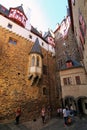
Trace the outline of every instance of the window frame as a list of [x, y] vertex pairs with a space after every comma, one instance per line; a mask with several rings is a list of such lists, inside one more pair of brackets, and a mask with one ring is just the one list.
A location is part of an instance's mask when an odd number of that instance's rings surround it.
[[11, 37], [9, 37], [9, 41], [7, 41], [11, 44], [16, 45], [17, 44], [17, 40]]
[[31, 66], [35, 66], [35, 56], [32, 56], [31, 62]]
[[75, 80], [77, 85], [81, 85], [81, 81], [80, 76], [75, 76]]
[[71, 77], [67, 77], [62, 79], [64, 80], [63, 81], [64, 85], [72, 85], [72, 82]]
[[43, 87], [43, 94], [44, 96], [47, 95], [47, 88], [45, 87]]
[[10, 23], [8, 23], [7, 27], [11, 29], [12, 29], [12, 26], [14, 26]]
[[39, 55], [38, 57], [37, 55], [36, 66], [39, 67], [40, 63]]

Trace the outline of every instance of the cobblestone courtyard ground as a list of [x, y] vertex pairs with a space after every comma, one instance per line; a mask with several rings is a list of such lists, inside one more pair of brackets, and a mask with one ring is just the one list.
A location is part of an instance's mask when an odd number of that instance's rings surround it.
[[76, 116], [72, 124], [69, 126], [64, 127], [63, 119], [54, 118], [50, 119], [47, 123], [46, 121], [46, 124], [42, 124], [41, 119], [37, 119], [34, 123], [34, 121], [31, 121], [18, 124], [20, 125], [15, 125], [14, 122], [6, 123], [2, 124], [4, 123], [0, 123], [0, 130], [87, 130], [87, 118], [85, 117], [84, 117], [81, 119], [77, 117]]

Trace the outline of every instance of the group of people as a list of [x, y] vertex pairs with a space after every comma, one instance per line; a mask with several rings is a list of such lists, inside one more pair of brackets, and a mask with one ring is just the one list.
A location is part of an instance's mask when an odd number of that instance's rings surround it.
[[[49, 105], [46, 110], [45, 106], [43, 106], [41, 110], [41, 116], [43, 124], [45, 123], [46, 119], [47, 116], [48, 118], [49, 120], [51, 116], [51, 107]], [[17, 126], [19, 124], [19, 120], [21, 116], [21, 107], [19, 107], [16, 109], [15, 116], [16, 114], [15, 123]]]
[[63, 111], [64, 124], [64, 126], [68, 125], [68, 117], [69, 119], [70, 112], [68, 108], [64, 108]]
[[72, 120], [74, 116], [74, 111], [72, 105], [69, 109], [69, 107], [65, 107], [63, 110], [64, 123], [65, 126], [72, 123]]
[[65, 126], [72, 123], [72, 119], [74, 118], [72, 118], [74, 115], [74, 111], [72, 106], [70, 107], [67, 106], [65, 107], [62, 109], [63, 108], [58, 108], [57, 111], [57, 116], [60, 117], [58, 118], [63, 117], [64, 121], [64, 126]]
[[[67, 124], [72, 122], [71, 118], [70, 117], [70, 116], [73, 112], [72, 108], [70, 109], [67, 107], [63, 108], [64, 109], [60, 108], [59, 109], [58, 107], [57, 112], [58, 117], [62, 117], [63, 116], [64, 120], [64, 124], [66, 127]], [[43, 125], [46, 121], [46, 118], [50, 119], [51, 115], [51, 108], [49, 105], [46, 109], [45, 106], [43, 106], [41, 110], [41, 116]], [[16, 115], [15, 122], [16, 120], [16, 125], [19, 124], [19, 120], [21, 115], [21, 109], [19, 106], [16, 111]]]
[[58, 118], [62, 117], [62, 109], [63, 108], [59, 107], [57, 109], [57, 117], [60, 117]]

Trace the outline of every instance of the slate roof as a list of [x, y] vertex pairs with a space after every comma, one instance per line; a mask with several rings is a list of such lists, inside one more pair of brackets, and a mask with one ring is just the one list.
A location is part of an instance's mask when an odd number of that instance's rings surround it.
[[[22, 3], [21, 6], [18, 6], [14, 8], [18, 10], [21, 12], [26, 16], [23, 8], [22, 5], [23, 7]], [[11, 8], [10, 7], [10, 9], [11, 9]], [[26, 18], [27, 18], [28, 17], [26, 17]]]
[[52, 36], [50, 32], [49, 30], [47, 33], [46, 31], [43, 37], [46, 38], [49, 36], [49, 37], [53, 37]]
[[53, 37], [53, 34], [51, 33], [54, 33], [49, 30], [47, 33], [46, 31], [43, 37], [46, 39], [48, 37]]
[[15, 8], [17, 9], [21, 12], [24, 13], [24, 11], [22, 5]]
[[32, 26], [31, 27], [31, 32], [32, 32], [37, 35], [42, 37], [42, 35], [37, 29]]
[[9, 10], [0, 4], [0, 13], [3, 14], [3, 15], [8, 17], [9, 11]]
[[29, 54], [34, 53], [35, 53], [39, 54], [43, 57], [41, 49], [38, 38], [37, 38]]
[[[64, 70], [73, 68], [82, 67], [82, 64], [75, 60], [69, 59], [68, 59], [65, 64], [61, 67], [61, 70]], [[72, 62], [72, 66], [71, 67], [67, 67], [66, 64], [67, 63], [69, 62]]]

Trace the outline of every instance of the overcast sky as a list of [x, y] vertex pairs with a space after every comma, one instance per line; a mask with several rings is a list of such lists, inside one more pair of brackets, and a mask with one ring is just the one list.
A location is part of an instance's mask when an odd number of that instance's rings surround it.
[[53, 29], [51, 30], [55, 30], [56, 26], [57, 23], [61, 23], [62, 19], [63, 21], [64, 15], [66, 18], [67, 12], [66, 8], [67, 4], [67, 0], [0, 0], [0, 4], [4, 5], [5, 7], [9, 9], [9, 7], [16, 7], [21, 5], [22, 3], [23, 5], [23, 6], [25, 13], [26, 13], [31, 24], [32, 25], [40, 31], [40, 30], [44, 32], [48, 30], [48, 28]]

